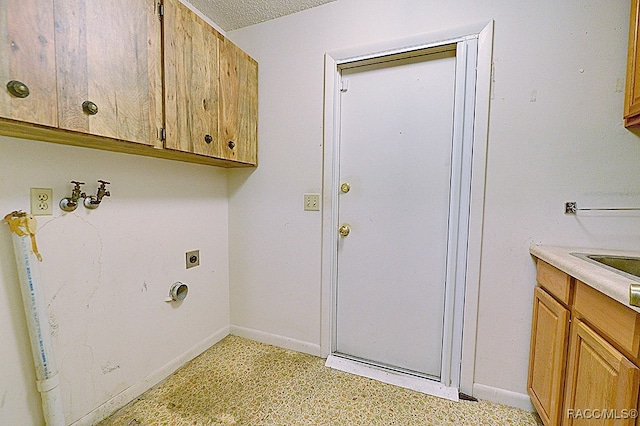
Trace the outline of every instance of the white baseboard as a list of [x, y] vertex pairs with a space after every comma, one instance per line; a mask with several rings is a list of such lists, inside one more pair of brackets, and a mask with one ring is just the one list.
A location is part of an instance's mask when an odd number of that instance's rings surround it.
[[473, 388], [473, 396], [476, 398], [486, 400], [508, 406], [518, 408], [529, 411], [534, 412], [535, 408], [531, 402], [529, 395], [510, 391], [477, 383], [474, 383]]
[[316, 356], [321, 356], [321, 348], [319, 344], [314, 344], [282, 336], [248, 328], [232, 325], [230, 327], [230, 334], [240, 337], [279, 347]]
[[181, 355], [146, 377], [142, 381], [131, 386], [107, 401], [70, 425], [74, 426], [90, 426], [104, 419], [162, 381], [172, 374], [179, 368], [202, 353], [229, 334], [229, 327], [224, 327], [216, 332]]

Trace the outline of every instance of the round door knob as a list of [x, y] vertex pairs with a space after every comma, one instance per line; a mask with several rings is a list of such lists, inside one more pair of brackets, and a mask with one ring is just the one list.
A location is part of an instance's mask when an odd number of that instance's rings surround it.
[[234, 149], [235, 145], [236, 145], [234, 141], [230, 141], [228, 142], [228, 146], [230, 149]]
[[342, 183], [340, 187], [341, 192], [346, 193], [348, 193], [350, 190], [350, 184], [346, 182], [344, 183]]
[[11, 95], [20, 98], [25, 98], [30, 94], [28, 87], [23, 83], [16, 80], [12, 80], [7, 83], [7, 88]]
[[86, 101], [82, 103], [82, 108], [85, 113], [89, 115], [96, 115], [98, 112], [98, 106], [94, 103], [90, 101]]
[[350, 233], [350, 226], [347, 224], [343, 224], [339, 229], [339, 233], [341, 237], [345, 237], [349, 235]]
[[213, 140], [212, 136], [208, 134], [206, 134], [204, 139], [207, 144], [210, 144]]

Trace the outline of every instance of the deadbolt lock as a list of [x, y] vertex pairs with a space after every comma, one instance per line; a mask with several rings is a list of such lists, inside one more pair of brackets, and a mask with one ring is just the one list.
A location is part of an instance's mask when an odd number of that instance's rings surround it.
[[344, 183], [342, 183], [340, 187], [341, 192], [346, 193], [348, 193], [350, 190], [350, 184], [346, 182]]
[[350, 226], [347, 224], [343, 224], [339, 229], [339, 233], [341, 237], [345, 237], [349, 235], [350, 233]]

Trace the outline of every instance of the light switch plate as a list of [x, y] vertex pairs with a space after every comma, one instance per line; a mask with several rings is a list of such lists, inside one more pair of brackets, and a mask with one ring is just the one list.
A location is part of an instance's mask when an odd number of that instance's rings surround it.
[[304, 210], [307, 211], [319, 211], [320, 209], [320, 194], [314, 194], [308, 193], [310, 194], [304, 194]]

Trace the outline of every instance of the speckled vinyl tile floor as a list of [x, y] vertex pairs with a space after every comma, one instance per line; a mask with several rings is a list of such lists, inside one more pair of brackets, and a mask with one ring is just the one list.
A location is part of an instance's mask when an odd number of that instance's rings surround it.
[[542, 425], [536, 414], [484, 401], [474, 402], [461, 401], [457, 403], [324, 367], [324, 359], [259, 343], [234, 336], [228, 336], [180, 369], [161, 384], [142, 395], [133, 402], [102, 422], [100, 426], [167, 425], [173, 426], [192, 425], [325, 425], [346, 426], [369, 425]]

